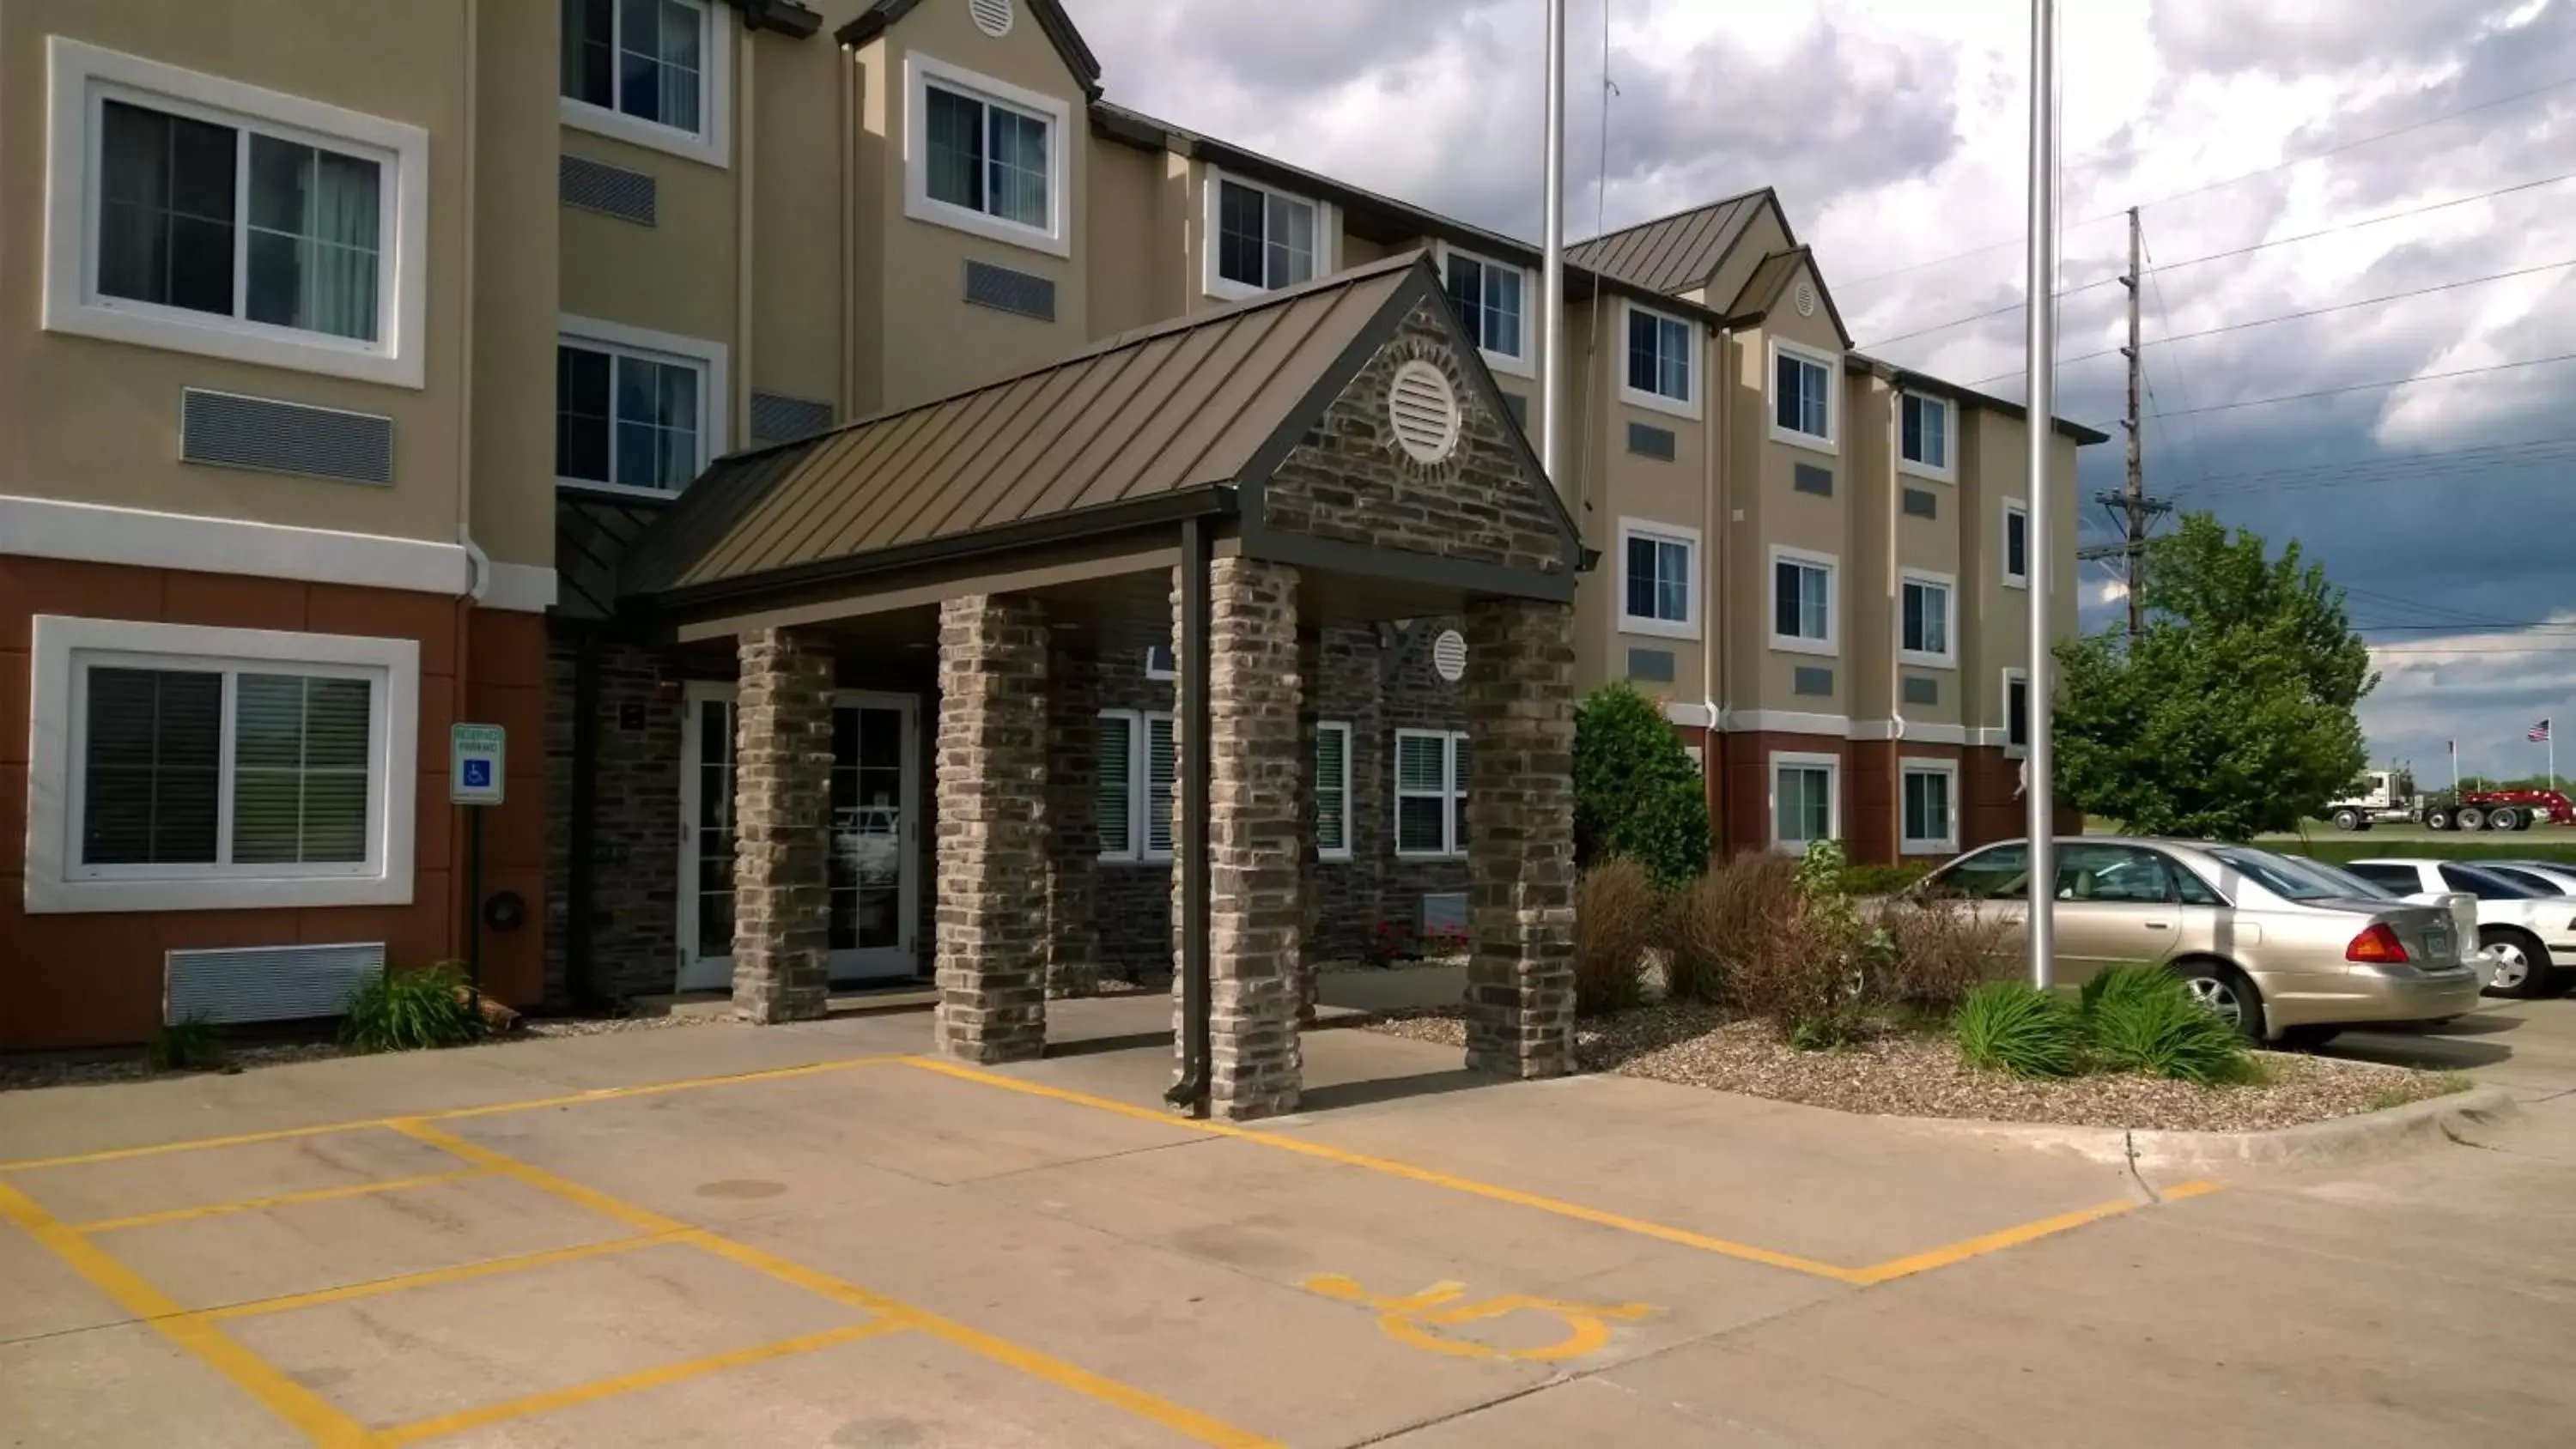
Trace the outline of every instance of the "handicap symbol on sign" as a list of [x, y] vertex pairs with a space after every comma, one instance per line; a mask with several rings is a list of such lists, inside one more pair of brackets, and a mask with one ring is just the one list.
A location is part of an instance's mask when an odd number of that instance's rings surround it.
[[486, 759], [468, 759], [461, 762], [464, 783], [466, 787], [476, 789], [488, 789], [492, 782], [492, 762]]
[[[1423, 1350], [1452, 1356], [1554, 1362], [1588, 1356], [1607, 1346], [1612, 1332], [1609, 1320], [1635, 1321], [1657, 1311], [1648, 1304], [1586, 1305], [1524, 1294], [1507, 1294], [1470, 1302], [1459, 1302], [1467, 1290], [1464, 1284], [1445, 1280], [1408, 1296], [1383, 1297], [1367, 1293], [1354, 1279], [1337, 1273], [1307, 1277], [1300, 1286], [1320, 1295], [1377, 1310], [1380, 1330], [1398, 1341]], [[1565, 1326], [1565, 1337], [1538, 1347], [1508, 1350], [1445, 1335], [1441, 1330], [1500, 1319], [1521, 1311], [1555, 1315]]]

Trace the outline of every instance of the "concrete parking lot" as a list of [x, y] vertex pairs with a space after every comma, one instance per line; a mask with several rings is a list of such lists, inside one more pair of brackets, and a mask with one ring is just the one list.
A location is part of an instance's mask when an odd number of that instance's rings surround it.
[[1309, 1110], [1256, 1130], [1178, 1121], [1154, 1105], [1169, 1062], [1159, 1001], [1066, 1004], [1050, 1061], [990, 1072], [925, 1059], [918, 1016], [763, 1029], [712, 1026], [0, 1096], [0, 1439], [12, 1444], [844, 1445], [1894, 1443], [2564, 1443], [2576, 1397], [2563, 1368], [2576, 1271], [2576, 1001], [2530, 1003], [2445, 1037], [2528, 1062], [2523, 1122], [2478, 1145], [2301, 1177], [2181, 1183], [1823, 1111], [1614, 1077], [1504, 1086], [1464, 1076], [1450, 1050], [1348, 1030], [1308, 1037]]

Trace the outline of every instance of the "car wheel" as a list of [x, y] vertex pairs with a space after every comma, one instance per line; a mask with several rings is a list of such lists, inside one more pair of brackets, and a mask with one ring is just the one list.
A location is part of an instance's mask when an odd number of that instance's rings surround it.
[[2438, 832], [2448, 832], [2453, 826], [2453, 816], [2450, 810], [2443, 808], [2437, 808], [2427, 812], [2424, 822], [2429, 829]]
[[2535, 939], [2522, 932], [2499, 928], [2481, 932], [2481, 943], [2493, 953], [2494, 962], [2485, 990], [2490, 994], [2519, 1000], [2546, 994], [2552, 974], [2552, 966], [2545, 948]]
[[2171, 968], [2185, 983], [2196, 1000], [2213, 1011], [2248, 1040], [2260, 1044], [2264, 1039], [2264, 1016], [2260, 997], [2250, 981], [2233, 967], [2218, 961], [2183, 961]]
[[2361, 824], [2358, 812], [2348, 809], [2336, 811], [2331, 819], [2335, 828], [2342, 831], [2350, 832], [2358, 830]]
[[2278, 1045], [2291, 1049], [2310, 1050], [2327, 1045], [2345, 1030], [2341, 1026], [2311, 1024], [2286, 1028], [2278, 1040]]
[[2519, 812], [2509, 807], [2495, 809], [2488, 815], [2487, 828], [2492, 831], [2511, 831], [2519, 828]]
[[2472, 805], [2459, 807], [2456, 813], [2455, 820], [2458, 829], [2464, 832], [2477, 832], [2486, 826], [2486, 814], [2482, 808]]

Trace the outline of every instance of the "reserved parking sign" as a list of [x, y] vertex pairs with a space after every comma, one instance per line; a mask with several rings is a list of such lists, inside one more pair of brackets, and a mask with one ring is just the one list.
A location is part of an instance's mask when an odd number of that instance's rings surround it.
[[450, 751], [452, 803], [493, 807], [504, 802], [505, 730], [499, 725], [459, 723], [452, 725]]

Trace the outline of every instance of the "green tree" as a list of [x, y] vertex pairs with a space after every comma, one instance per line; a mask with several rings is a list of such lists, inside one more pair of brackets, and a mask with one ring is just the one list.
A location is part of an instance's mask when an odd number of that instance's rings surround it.
[[1625, 682], [1613, 682], [1593, 691], [1578, 706], [1575, 719], [1574, 767], [1577, 861], [1586, 869], [1612, 857], [1631, 856], [1668, 888], [1695, 877], [1705, 868], [1711, 844], [1704, 783], [1659, 705]]
[[2200, 513], [2184, 515], [2177, 529], [2149, 544], [2141, 599], [2149, 618], [2141, 637], [2131, 641], [2124, 626], [2062, 643], [2056, 650], [2064, 681], [2052, 732], [2058, 779], [2070, 802], [2136, 832], [2236, 840], [2294, 827], [2345, 788], [2368, 767], [2355, 705], [2376, 683], [2366, 648], [2349, 624], [2342, 592], [2291, 542], [2274, 558], [2259, 536]]

